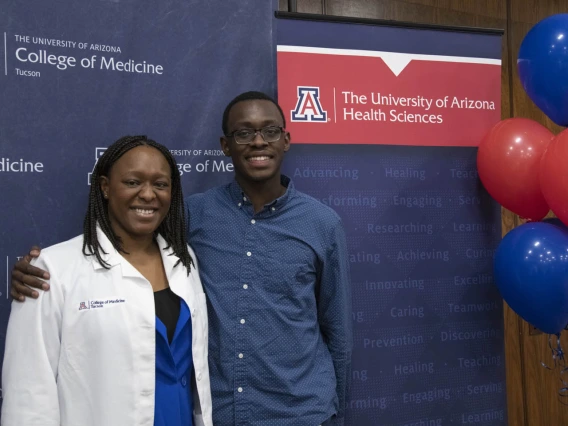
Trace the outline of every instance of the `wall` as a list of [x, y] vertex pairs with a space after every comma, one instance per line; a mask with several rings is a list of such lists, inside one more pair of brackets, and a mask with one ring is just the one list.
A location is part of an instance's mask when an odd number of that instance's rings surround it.
[[[502, 95], [502, 117], [523, 117], [535, 120], [549, 127], [555, 134], [562, 130], [550, 121], [530, 100], [521, 87], [516, 70], [516, 57], [524, 36], [536, 22], [552, 14], [568, 11], [568, 0], [363, 0], [297, 0], [297, 12], [311, 13], [434, 24], [506, 29], [503, 40]], [[537, 333], [505, 305], [505, 328], [509, 424], [513, 426], [547, 426], [568, 425], [568, 407], [561, 402], [558, 393], [560, 386], [558, 375], [542, 367], [540, 361], [551, 362], [547, 335]], [[503, 235], [521, 223], [520, 218], [508, 211], [502, 210]], [[288, 0], [279, 0], [280, 11], [288, 11]], [[568, 336], [562, 338], [563, 345], [568, 348]]]

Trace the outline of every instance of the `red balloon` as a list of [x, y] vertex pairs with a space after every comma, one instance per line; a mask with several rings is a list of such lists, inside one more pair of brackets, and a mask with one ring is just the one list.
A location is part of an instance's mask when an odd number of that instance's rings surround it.
[[542, 194], [539, 175], [541, 159], [547, 147], [554, 136], [547, 128], [532, 120], [521, 118], [510, 118], [497, 123], [486, 135], [479, 146], [477, 161], [478, 170], [481, 181], [491, 196], [505, 208], [524, 218], [537, 221], [545, 217], [549, 210], [549, 206]]
[[540, 179], [542, 192], [548, 204], [557, 217], [565, 224], [568, 224], [568, 130], [564, 130], [554, 138], [554, 139], [549, 145], [541, 161]]

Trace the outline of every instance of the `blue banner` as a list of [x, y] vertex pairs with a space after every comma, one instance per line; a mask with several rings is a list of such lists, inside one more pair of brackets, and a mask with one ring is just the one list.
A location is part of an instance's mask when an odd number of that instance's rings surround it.
[[275, 93], [272, 17], [277, 2], [264, 0], [245, 0], [226, 2], [220, 0], [186, 1], [174, 0], [159, 2], [144, 0], [81, 2], [62, 0], [53, 2], [8, 0], [3, 3], [0, 13], [1, 54], [0, 91], [0, 189], [4, 199], [0, 214], [0, 350], [2, 354], [10, 303], [9, 293], [10, 271], [17, 258], [35, 244], [45, 247], [80, 234], [87, 203], [90, 172], [106, 147], [123, 135], [145, 134], [170, 148], [178, 161], [185, 193], [199, 192], [232, 179], [232, 165], [220, 151], [221, 120], [224, 107], [236, 95], [249, 89]]
[[285, 173], [294, 179], [296, 187], [335, 209], [343, 219], [348, 237], [353, 295], [354, 345], [351, 398], [348, 402], [348, 424], [352, 426], [436, 426], [462, 424], [507, 425], [502, 300], [493, 281], [492, 259], [502, 234], [500, 208], [483, 189], [476, 170], [476, 146], [485, 132], [500, 119], [500, 69], [501, 39], [499, 35], [286, 19], [277, 20], [279, 101], [287, 117], [294, 144], [285, 161]]

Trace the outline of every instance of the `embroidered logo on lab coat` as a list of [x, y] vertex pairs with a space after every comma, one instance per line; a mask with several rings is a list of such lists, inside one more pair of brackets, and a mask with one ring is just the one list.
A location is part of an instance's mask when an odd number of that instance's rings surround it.
[[80, 302], [79, 311], [83, 310], [98, 309], [107, 308], [120, 305], [126, 302], [125, 299], [119, 298], [111, 298], [109, 299], [98, 299]]

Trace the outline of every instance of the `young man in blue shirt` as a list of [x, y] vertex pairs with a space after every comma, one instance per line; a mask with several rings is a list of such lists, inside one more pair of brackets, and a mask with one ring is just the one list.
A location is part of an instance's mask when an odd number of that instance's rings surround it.
[[[339, 216], [330, 208], [295, 189], [290, 179], [281, 174], [281, 165], [286, 152], [290, 149], [290, 135], [285, 129], [285, 116], [274, 100], [261, 92], [246, 92], [231, 101], [224, 112], [221, 145], [224, 153], [232, 158], [236, 177], [231, 183], [186, 198], [189, 219], [189, 241], [199, 261], [201, 278], [208, 298], [209, 328], [209, 357], [213, 407], [213, 421], [216, 426], [272, 425], [279, 426], [343, 425], [350, 379], [352, 340], [351, 295], [345, 234]], [[42, 283], [25, 274], [41, 276], [22, 260], [13, 271], [12, 295], [20, 300], [32, 293], [22, 282], [40, 289]]]

